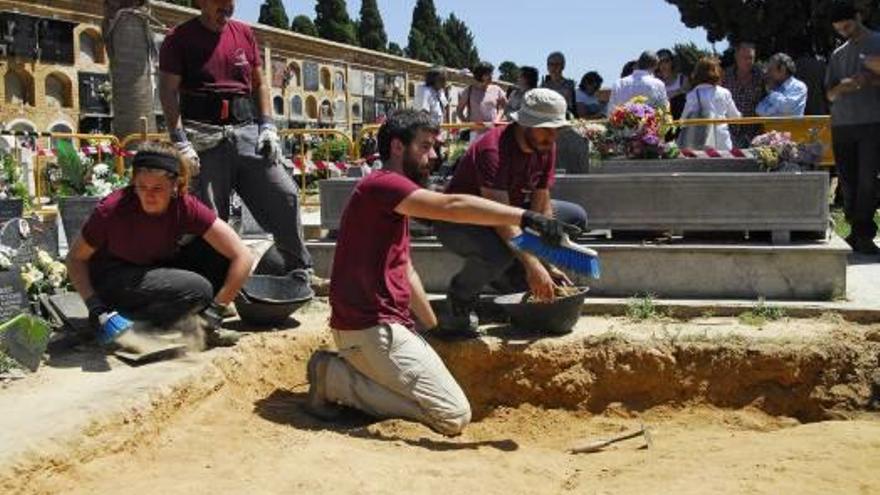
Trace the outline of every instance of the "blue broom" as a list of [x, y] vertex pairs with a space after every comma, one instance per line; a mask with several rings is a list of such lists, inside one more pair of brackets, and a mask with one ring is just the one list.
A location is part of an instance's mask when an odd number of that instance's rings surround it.
[[522, 251], [528, 252], [549, 263], [560, 268], [566, 268], [576, 272], [596, 279], [600, 279], [600, 268], [597, 251], [573, 243], [566, 234], [558, 247], [546, 242], [539, 236], [525, 230], [521, 234], [511, 239], [513, 246]]

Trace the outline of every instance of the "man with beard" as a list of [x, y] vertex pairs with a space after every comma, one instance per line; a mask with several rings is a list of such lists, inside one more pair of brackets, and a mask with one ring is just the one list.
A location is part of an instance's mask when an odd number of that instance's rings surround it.
[[332, 311], [330, 325], [339, 352], [317, 351], [308, 362], [309, 397], [306, 410], [320, 419], [333, 420], [339, 413], [338, 405], [353, 407], [378, 418], [403, 418], [418, 421], [443, 434], [457, 436], [470, 421], [471, 411], [466, 397], [441, 360], [425, 340], [413, 331], [416, 321], [424, 328], [433, 328], [438, 324], [419, 277], [412, 265], [409, 250], [409, 217], [494, 226], [511, 225], [527, 227], [541, 234], [547, 242], [558, 243], [564, 232], [577, 229], [536, 213], [467, 195], [450, 195], [423, 189], [428, 177], [430, 160], [436, 157], [434, 143], [438, 129], [426, 112], [403, 110], [390, 116], [378, 132], [378, 146], [384, 167], [361, 180], [356, 187], [342, 216], [331, 277], [330, 302]]
[[[568, 125], [565, 99], [553, 90], [538, 88], [525, 94], [521, 108], [511, 115], [512, 124], [491, 129], [482, 139], [469, 148], [457, 166], [446, 192], [480, 196], [496, 202], [530, 210], [581, 228], [586, 228], [586, 211], [573, 203], [551, 200], [549, 191], [555, 181], [556, 143], [559, 129]], [[441, 320], [441, 336], [452, 338], [473, 338], [479, 336], [479, 324], [475, 308], [481, 289], [490, 284], [502, 294], [529, 290], [538, 299], [550, 300], [554, 298], [556, 285], [571, 283], [563, 272], [531, 255], [510, 248], [508, 241], [521, 233], [515, 224], [492, 227], [436, 223], [435, 230], [443, 246], [466, 259], [463, 269], [453, 277], [447, 295], [449, 311]]]
[[870, 71], [870, 65], [866, 63], [874, 56], [880, 55], [880, 33], [869, 30], [863, 23], [861, 15], [849, 0], [832, 3], [831, 18], [835, 31], [847, 41], [832, 54], [829, 60], [826, 79], [827, 94], [831, 107], [833, 148], [844, 197], [844, 207], [846, 218], [852, 226], [852, 233], [845, 239], [858, 254], [877, 255], [880, 251], [874, 240], [877, 233], [877, 226], [873, 218], [877, 207], [877, 179], [880, 163], [880, 79]]
[[200, 198], [225, 221], [230, 214], [230, 193], [235, 190], [261, 226], [273, 236], [280, 257], [272, 270], [279, 276], [296, 269], [312, 269], [312, 260], [304, 245], [296, 184], [281, 164], [282, 154], [280, 140], [272, 116], [269, 85], [264, 79], [260, 51], [254, 34], [248, 25], [232, 19], [236, 0], [201, 0], [199, 16], [175, 27], [164, 40], [160, 55], [160, 97], [171, 140], [182, 154], [198, 166], [200, 173], [194, 180], [194, 187]]

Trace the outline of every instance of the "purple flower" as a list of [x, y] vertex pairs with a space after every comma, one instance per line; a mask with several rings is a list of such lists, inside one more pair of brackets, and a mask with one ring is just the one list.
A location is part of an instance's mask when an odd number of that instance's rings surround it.
[[646, 145], [651, 146], [657, 146], [660, 144], [660, 140], [658, 136], [652, 133], [642, 136], [642, 140]]

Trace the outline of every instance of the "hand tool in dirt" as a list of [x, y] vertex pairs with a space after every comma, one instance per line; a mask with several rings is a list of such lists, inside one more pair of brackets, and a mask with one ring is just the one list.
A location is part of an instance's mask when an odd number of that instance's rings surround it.
[[513, 246], [522, 251], [528, 252], [549, 263], [561, 268], [566, 268], [595, 279], [600, 278], [601, 273], [597, 251], [573, 243], [567, 235], [563, 235], [560, 244], [556, 246], [544, 241], [541, 237], [524, 229], [522, 234], [511, 239]]
[[570, 452], [574, 454], [587, 453], [593, 453], [601, 451], [611, 445], [628, 440], [643, 437], [645, 442], [641, 449], [649, 449], [652, 445], [652, 438], [649, 430], [642, 424], [640, 429], [636, 431], [627, 433], [607, 439], [602, 439], [589, 442], [572, 448]]
[[52, 331], [48, 324], [42, 319], [25, 314], [21, 314], [0, 325], [0, 348], [10, 357], [31, 371], [37, 371], [49, 342]]

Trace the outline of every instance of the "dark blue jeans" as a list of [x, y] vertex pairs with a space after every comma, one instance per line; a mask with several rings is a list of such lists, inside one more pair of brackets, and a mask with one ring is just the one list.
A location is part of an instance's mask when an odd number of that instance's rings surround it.
[[880, 168], [880, 124], [867, 124], [863, 125], [841, 126], [832, 127], [833, 145], [840, 182], [844, 196], [844, 205], [846, 218], [852, 225], [852, 238], [862, 240], [873, 240], [877, 233], [877, 227], [874, 221], [874, 215], [878, 205], [877, 189], [878, 185], [877, 175]]
[[[465, 264], [462, 270], [454, 276], [447, 292], [448, 296], [458, 301], [467, 303], [476, 300], [483, 289], [488, 285], [503, 293], [524, 291], [528, 289], [523, 266], [518, 261], [508, 245], [499, 237], [494, 228], [470, 225], [436, 222], [435, 227], [436, 235], [444, 247], [465, 259]], [[587, 214], [581, 206], [568, 202], [553, 200], [552, 204], [555, 217], [561, 221], [586, 229]]]

